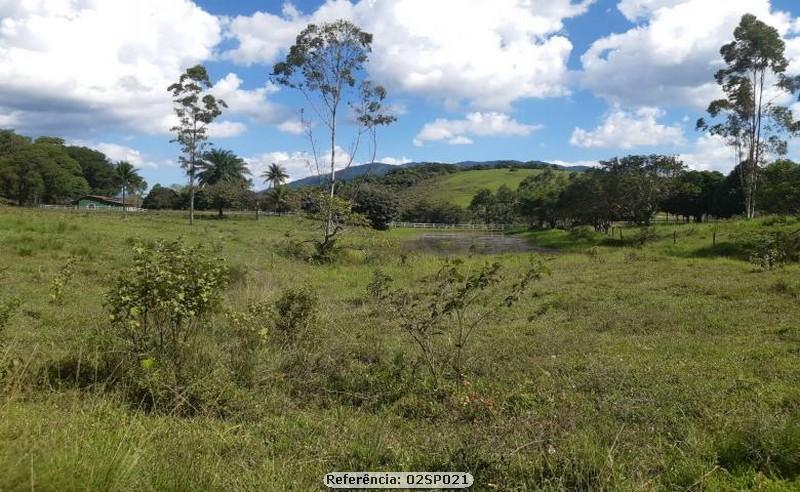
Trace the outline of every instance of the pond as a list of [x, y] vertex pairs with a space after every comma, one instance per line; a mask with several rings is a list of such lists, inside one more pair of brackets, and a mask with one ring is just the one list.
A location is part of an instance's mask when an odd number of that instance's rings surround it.
[[534, 252], [543, 253], [554, 253], [552, 249], [537, 247], [531, 244], [525, 239], [500, 233], [482, 232], [438, 232], [436, 233], [425, 233], [406, 243], [406, 247], [413, 251], [420, 251], [444, 254], [496, 254]]

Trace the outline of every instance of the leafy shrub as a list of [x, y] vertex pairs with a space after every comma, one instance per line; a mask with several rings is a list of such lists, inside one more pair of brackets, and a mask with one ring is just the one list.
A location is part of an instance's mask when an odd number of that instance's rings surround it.
[[418, 289], [413, 291], [395, 290], [388, 295], [391, 314], [398, 324], [400, 330], [410, 337], [417, 347], [431, 377], [436, 381], [449, 369], [455, 377], [462, 378], [465, 361], [465, 349], [475, 332], [498, 321], [502, 309], [511, 307], [519, 300], [531, 283], [549, 271], [539, 258], [534, 258], [531, 267], [517, 278], [506, 278], [499, 263], [486, 264], [480, 268], [474, 269], [460, 260], [446, 261], [435, 277], [422, 280]]
[[650, 226], [641, 226], [635, 237], [635, 242], [640, 246], [644, 246], [648, 242], [655, 240], [658, 238], [654, 227]]
[[52, 279], [50, 287], [50, 301], [55, 304], [59, 305], [63, 304], [64, 298], [68, 285], [74, 276], [74, 267], [77, 262], [77, 258], [73, 256], [67, 259], [66, 263], [62, 267], [57, 275]]
[[600, 249], [596, 246], [593, 246], [586, 251], [587, 256], [589, 257], [592, 262], [598, 263], [602, 263], [603, 259], [601, 255]]
[[577, 226], [569, 229], [569, 234], [570, 238], [576, 240], [581, 241], [593, 241], [597, 239], [599, 235], [592, 226]]
[[[6, 299], [0, 298], [0, 336], [2, 331], [9, 322], [11, 318], [18, 308], [20, 304], [19, 300], [15, 298], [10, 298]], [[0, 281], [4, 280], [8, 268], [0, 268]]]
[[107, 306], [115, 333], [121, 343], [123, 379], [133, 387], [135, 398], [150, 409], [160, 405], [181, 410], [194, 411], [203, 403], [197, 392], [202, 390], [202, 379], [195, 378], [197, 371], [212, 372], [208, 367], [202, 367], [207, 361], [202, 360], [204, 352], [197, 350], [199, 338], [206, 334], [206, 318], [219, 304], [222, 290], [227, 283], [227, 269], [222, 259], [210, 256], [201, 246], [186, 247], [180, 239], [170, 242], [158, 241], [151, 245], [135, 245], [133, 266], [120, 273], [107, 297]]
[[302, 332], [306, 330], [311, 324], [315, 318], [317, 307], [317, 298], [307, 288], [291, 288], [285, 290], [274, 303], [274, 329], [277, 335], [281, 336], [286, 342], [292, 342], [296, 340]]
[[390, 285], [393, 279], [378, 268], [373, 273], [372, 279], [367, 286], [367, 295], [372, 298], [377, 299], [381, 299], [385, 298], [389, 290]]
[[800, 232], [788, 233], [782, 231], [778, 231], [761, 237], [756, 243], [752, 249], [749, 261], [763, 270], [770, 270], [781, 266], [787, 263], [800, 261]]
[[371, 187], [360, 190], [356, 195], [354, 201], [353, 211], [363, 215], [369, 222], [371, 227], [377, 230], [387, 230], [391, 222], [397, 219], [399, 212], [399, 204], [396, 196], [380, 188], [375, 188]]
[[260, 348], [264, 345], [269, 335], [272, 318], [272, 309], [267, 303], [255, 303], [249, 305], [246, 312], [229, 312], [226, 316], [230, 330], [226, 333], [232, 342], [231, 353], [232, 372], [238, 383], [243, 386], [250, 386], [253, 382], [254, 372]]

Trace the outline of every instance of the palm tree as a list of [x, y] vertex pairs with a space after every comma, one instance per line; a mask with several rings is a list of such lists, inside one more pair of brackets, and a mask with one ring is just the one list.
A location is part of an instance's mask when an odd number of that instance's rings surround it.
[[212, 149], [204, 154], [200, 165], [201, 169], [197, 176], [199, 185], [204, 186], [214, 185], [223, 181], [248, 181], [247, 175], [251, 174], [244, 160], [236, 155], [230, 150], [216, 149]]
[[269, 167], [261, 176], [265, 181], [270, 183], [272, 188], [276, 188], [280, 186], [285, 183], [290, 176], [289, 175], [284, 167], [276, 163], [272, 163]]
[[219, 213], [219, 217], [223, 218], [223, 210], [226, 201], [231, 202], [231, 196], [239, 196], [251, 185], [248, 177], [251, 173], [244, 160], [229, 150], [213, 149], [204, 154], [200, 166], [200, 171], [197, 176], [199, 185], [203, 187], [212, 187], [212, 194], [216, 194]]
[[142, 188], [144, 184], [143, 178], [138, 174], [138, 170], [130, 163], [126, 161], [119, 161], [115, 167], [115, 177], [122, 189], [123, 212], [127, 212], [126, 194], [132, 188]]
[[279, 186], [271, 189], [266, 195], [267, 201], [274, 207], [275, 211], [280, 214], [289, 208], [289, 201], [290, 191], [285, 187]]

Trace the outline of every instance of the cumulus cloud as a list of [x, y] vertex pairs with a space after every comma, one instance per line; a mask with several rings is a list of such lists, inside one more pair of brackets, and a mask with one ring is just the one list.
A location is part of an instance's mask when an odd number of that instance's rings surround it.
[[703, 134], [695, 142], [693, 148], [688, 152], [680, 154], [679, 157], [688, 167], [698, 170], [715, 170], [725, 172], [729, 172], [734, 166], [734, 151], [731, 146], [727, 145], [723, 137], [715, 135]]
[[377, 159], [376, 158], [376, 162], [392, 165], [400, 165], [412, 162], [412, 160], [404, 156], [400, 158], [390, 157], [385, 157]]
[[481, 112], [474, 112], [467, 115], [465, 119], [455, 120], [441, 118], [429, 123], [426, 123], [414, 139], [414, 145], [421, 146], [426, 142], [446, 140], [450, 144], [456, 145], [473, 143], [469, 136], [526, 136], [536, 130], [541, 128], [541, 125], [533, 125], [520, 123], [504, 113], [492, 112], [485, 113]]
[[303, 123], [298, 119], [290, 119], [283, 122], [278, 125], [278, 129], [283, 132], [296, 135], [301, 134], [305, 131]]
[[672, 144], [677, 145], [684, 142], [683, 131], [680, 125], [669, 126], [658, 123], [658, 119], [664, 115], [663, 111], [658, 108], [650, 107], [642, 107], [633, 112], [629, 112], [618, 109], [613, 110], [598, 127], [590, 131], [578, 128], [573, 131], [570, 141], [572, 145], [589, 148], [616, 148], [629, 149], [633, 147]]
[[140, 151], [127, 146], [111, 143], [101, 143], [95, 144], [82, 144], [88, 147], [99, 151], [106, 155], [112, 162], [122, 161], [126, 161], [138, 168], [158, 168], [157, 164], [153, 162], [145, 160]]
[[214, 47], [221, 39], [220, 21], [189, 0], [139, 0], [135, 2], [122, 2], [107, 0], [63, 0], [56, 1], [1, 2], [0, 10], [0, 112], [13, 115], [15, 128], [38, 132], [84, 132], [96, 129], [108, 129], [110, 125], [151, 133], [163, 132], [168, 128], [171, 106], [166, 87], [173, 82], [184, 68], [212, 57]]
[[573, 161], [553, 160], [549, 160], [548, 162], [558, 165], [567, 167], [578, 166], [595, 167], [599, 166], [599, 160], [577, 160]]
[[[268, 168], [270, 164], [275, 163], [285, 167], [290, 177], [290, 181], [317, 174], [317, 170], [313, 155], [304, 151], [272, 151], [249, 157], [244, 158], [253, 176], [259, 184], [264, 184], [261, 176]], [[337, 145], [334, 156], [336, 170], [340, 170], [347, 166], [351, 159], [350, 154]], [[319, 157], [320, 174], [327, 174], [330, 169], [330, 148]], [[353, 161], [353, 165], [358, 164]]]
[[242, 64], [275, 62], [293, 42], [296, 35], [308, 22], [323, 22], [345, 17], [351, 20], [375, 35], [369, 70], [374, 78], [391, 89], [423, 94], [453, 105], [465, 100], [477, 109], [506, 110], [513, 101], [523, 98], [540, 98], [566, 95], [567, 61], [573, 45], [561, 32], [564, 20], [584, 13], [594, 0], [474, 0], [467, 2], [460, 0], [362, 0], [355, 3], [345, 0], [328, 0], [311, 14], [302, 15], [293, 8], [285, 8], [281, 15], [258, 12], [250, 16], [237, 16], [228, 23], [227, 33], [239, 43], [223, 56]]
[[581, 58], [583, 70], [578, 77], [582, 86], [615, 103], [627, 106], [678, 104], [702, 109], [721, 92], [712, 77], [720, 65], [719, 47], [731, 40], [733, 31], [743, 14], [752, 13], [785, 34], [792, 28], [792, 17], [788, 14], [772, 10], [768, 0], [623, 0], [617, 6], [625, 16], [632, 20], [643, 18], [645, 23], [620, 34], [612, 34], [596, 40]]
[[254, 120], [269, 123], [276, 123], [284, 119], [288, 110], [282, 106], [268, 100], [268, 96], [280, 91], [279, 87], [269, 82], [262, 87], [250, 90], [241, 88], [242, 80], [234, 73], [229, 73], [224, 77], [217, 81], [209, 92], [225, 101], [228, 107], [225, 111], [226, 114], [235, 114], [247, 116]]
[[214, 122], [208, 125], [208, 136], [211, 138], [231, 138], [236, 137], [242, 134], [247, 130], [247, 126], [243, 122], [223, 120], [224, 121]]

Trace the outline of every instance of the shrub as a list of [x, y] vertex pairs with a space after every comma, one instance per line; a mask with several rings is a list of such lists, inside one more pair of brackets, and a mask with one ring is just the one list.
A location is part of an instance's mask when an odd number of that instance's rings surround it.
[[273, 305], [274, 313], [274, 329], [277, 335], [281, 336], [287, 342], [292, 342], [296, 340], [302, 332], [306, 330], [311, 324], [315, 318], [317, 307], [317, 299], [307, 288], [291, 288], [283, 291]]
[[397, 219], [399, 212], [399, 206], [397, 198], [392, 194], [380, 188], [366, 188], [358, 192], [355, 197], [353, 207], [353, 211], [363, 215], [369, 222], [372, 228], [379, 230], [387, 230], [391, 222]]
[[579, 241], [595, 241], [599, 235], [592, 226], [577, 226], [569, 229], [569, 234], [570, 238]]
[[222, 290], [227, 282], [227, 269], [222, 259], [210, 256], [201, 246], [187, 247], [180, 240], [135, 246], [133, 266], [120, 273], [107, 297], [107, 306], [115, 333], [121, 343], [123, 379], [133, 387], [135, 397], [149, 408], [159, 405], [185, 410], [196, 410], [202, 399], [197, 396], [197, 391], [202, 391], [201, 380], [193, 380], [194, 371], [214, 372], [204, 366], [203, 351], [198, 351], [198, 338], [204, 335], [206, 318], [219, 304]]
[[424, 279], [416, 291], [397, 290], [388, 294], [392, 317], [396, 319], [401, 331], [410, 337], [415, 344], [434, 382], [449, 368], [454, 377], [462, 378], [465, 361], [465, 349], [475, 332], [498, 321], [502, 309], [511, 307], [519, 300], [530, 284], [549, 271], [539, 258], [534, 258], [531, 267], [517, 278], [510, 278], [503, 274], [501, 265], [497, 262], [474, 269], [460, 260], [446, 261], [434, 278]]
[[57, 275], [52, 279], [50, 287], [50, 301], [55, 304], [62, 305], [67, 288], [74, 275], [74, 268], [77, 261], [77, 258], [73, 256], [67, 259], [66, 263], [62, 267]]
[[389, 287], [393, 279], [378, 268], [373, 273], [372, 279], [367, 286], [367, 292], [368, 296], [377, 299], [384, 299], [389, 291]]
[[761, 237], [753, 247], [749, 261], [763, 270], [770, 270], [781, 266], [786, 263], [800, 261], [800, 232], [788, 233], [782, 231], [778, 231]]
[[[9, 322], [11, 318], [18, 308], [20, 304], [19, 300], [15, 298], [7, 298], [9, 299], [0, 298], [0, 335], [2, 335], [2, 331]], [[0, 281], [5, 279], [7, 268], [0, 268]]]
[[249, 305], [246, 312], [229, 312], [226, 316], [230, 330], [226, 334], [231, 342], [231, 368], [236, 381], [243, 386], [252, 386], [259, 351], [266, 341], [269, 335], [272, 318], [272, 309], [267, 303], [255, 303]]

